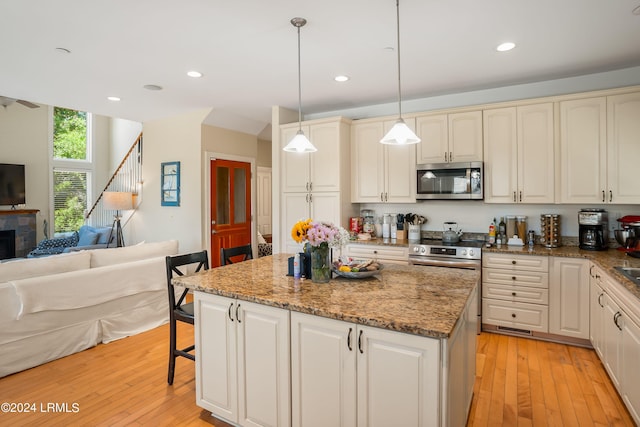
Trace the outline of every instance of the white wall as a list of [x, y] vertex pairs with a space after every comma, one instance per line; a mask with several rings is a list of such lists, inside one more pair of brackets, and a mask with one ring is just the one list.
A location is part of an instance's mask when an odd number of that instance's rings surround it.
[[[202, 154], [202, 121], [209, 114], [209, 110], [201, 110], [173, 117], [143, 123], [144, 143], [143, 172], [143, 194], [139, 207], [131, 218], [124, 230], [125, 242], [152, 242], [173, 239], [179, 239], [179, 252], [190, 252], [202, 249], [202, 189], [203, 175], [201, 158]], [[160, 175], [161, 162], [181, 161], [180, 206], [161, 206]]]
[[142, 123], [123, 119], [116, 119], [111, 119], [111, 127], [110, 160], [111, 158], [110, 170], [115, 171], [120, 162], [124, 157], [142, 131]]
[[[0, 108], [0, 163], [24, 164], [26, 177], [26, 205], [19, 208], [40, 210], [37, 216], [37, 237], [39, 241], [43, 236], [43, 220], [49, 218], [49, 188], [50, 184], [48, 138], [49, 132], [49, 114], [46, 105], [36, 109], [31, 109], [15, 103], [7, 108]], [[11, 209], [11, 206], [0, 206], [0, 209], [6, 210]]]

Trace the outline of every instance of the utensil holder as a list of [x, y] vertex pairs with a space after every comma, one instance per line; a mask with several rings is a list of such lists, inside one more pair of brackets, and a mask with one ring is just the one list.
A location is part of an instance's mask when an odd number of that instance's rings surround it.
[[408, 224], [408, 239], [411, 240], [419, 240], [421, 239], [420, 230], [421, 229], [420, 225], [414, 224]]

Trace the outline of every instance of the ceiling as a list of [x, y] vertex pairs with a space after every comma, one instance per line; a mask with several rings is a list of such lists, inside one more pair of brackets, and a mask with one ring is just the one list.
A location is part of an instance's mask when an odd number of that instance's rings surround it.
[[[275, 105], [298, 110], [297, 57], [297, 34], [289, 19], [298, 16], [308, 19], [301, 31], [302, 95], [303, 115], [397, 101], [396, 12], [394, 0], [254, 0], [236, 1], [204, 0], [94, 0], [61, 0], [55, 1], [7, 0], [0, 2], [0, 95], [142, 122], [180, 114], [192, 110], [210, 108], [220, 126], [258, 135], [271, 121], [271, 107]], [[640, 8], [640, 0], [402, 0], [400, 4], [402, 73], [402, 91], [404, 100], [608, 71], [640, 65]], [[517, 48], [500, 54], [494, 48], [503, 41], [513, 41]], [[337, 83], [332, 78], [341, 73], [351, 77], [347, 83]], [[198, 70], [204, 75], [196, 80], [186, 75], [187, 71]], [[161, 91], [145, 90], [144, 85], [160, 85]], [[107, 101], [108, 95], [122, 98], [119, 102]], [[7, 108], [27, 108], [17, 103]]]

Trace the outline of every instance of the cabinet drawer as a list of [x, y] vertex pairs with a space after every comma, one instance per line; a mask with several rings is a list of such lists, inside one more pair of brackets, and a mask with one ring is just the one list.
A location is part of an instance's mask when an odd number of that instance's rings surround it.
[[548, 307], [543, 305], [504, 301], [487, 298], [483, 300], [482, 322], [486, 324], [511, 327], [521, 329], [548, 333]]
[[482, 276], [483, 283], [490, 283], [504, 285], [526, 286], [544, 288], [548, 288], [548, 273], [538, 272], [532, 272], [510, 271], [502, 269], [484, 268]]
[[346, 252], [348, 256], [357, 259], [374, 259], [382, 262], [402, 264], [408, 264], [408, 247], [388, 246], [381, 246], [361, 244], [351, 244], [346, 246]]
[[524, 271], [533, 271], [548, 272], [548, 257], [544, 256], [510, 255], [512, 254], [483, 253], [483, 267], [497, 268], [504, 269]]
[[531, 287], [519, 286], [501, 285], [489, 283], [483, 283], [482, 291], [483, 295], [483, 298], [497, 299], [506, 301], [521, 302], [536, 304], [541, 304], [548, 305], [548, 289]]

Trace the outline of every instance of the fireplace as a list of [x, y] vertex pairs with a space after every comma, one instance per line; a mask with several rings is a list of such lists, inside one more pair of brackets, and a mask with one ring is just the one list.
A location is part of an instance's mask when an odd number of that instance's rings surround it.
[[4, 230], [0, 232], [0, 260], [7, 259], [16, 258], [15, 234], [15, 230]]

